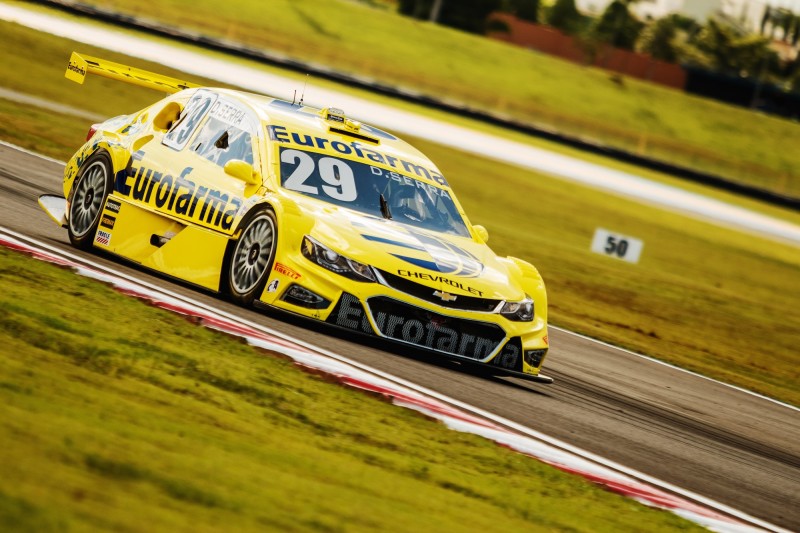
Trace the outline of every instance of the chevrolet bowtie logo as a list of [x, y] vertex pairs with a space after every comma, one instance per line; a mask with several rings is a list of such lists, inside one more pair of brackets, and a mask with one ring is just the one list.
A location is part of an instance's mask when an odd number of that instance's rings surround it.
[[436, 291], [432, 294], [442, 299], [443, 301], [447, 302], [451, 302], [456, 300], [458, 296], [445, 292], [440, 291]]

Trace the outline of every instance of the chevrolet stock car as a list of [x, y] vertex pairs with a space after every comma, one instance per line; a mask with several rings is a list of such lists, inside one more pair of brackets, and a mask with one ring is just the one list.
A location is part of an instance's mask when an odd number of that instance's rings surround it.
[[351, 119], [336, 108], [318, 109], [270, 97], [231, 90], [208, 88], [73, 52], [65, 77], [80, 83], [91, 73], [167, 92], [167, 97], [140, 111], [91, 126], [86, 142], [67, 163], [63, 183], [64, 196], [43, 195], [38, 202], [67, 231], [71, 243], [80, 249], [102, 249], [155, 271], [220, 293], [241, 304], [270, 306], [350, 330], [413, 346], [431, 354], [487, 365], [495, 374], [512, 374], [548, 384], [553, 380], [539, 373], [548, 350], [546, 293], [542, 278], [532, 264], [512, 257], [498, 257], [487, 245], [486, 228], [470, 223], [444, 176], [426, 156], [393, 135]]

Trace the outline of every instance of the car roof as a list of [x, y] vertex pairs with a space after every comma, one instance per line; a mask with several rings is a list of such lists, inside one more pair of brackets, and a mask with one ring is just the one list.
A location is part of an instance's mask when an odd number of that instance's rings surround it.
[[309, 106], [301, 105], [272, 97], [228, 89], [211, 89], [222, 95], [238, 100], [253, 109], [264, 124], [284, 126], [300, 134], [322, 137], [333, 140], [365, 141], [373, 149], [400, 158], [421, 164], [440, 172], [434, 163], [416, 148], [392, 134], [363, 123], [357, 123], [360, 127], [354, 132], [345, 132], [345, 128], [336, 128], [338, 124], [324, 119], [323, 112], [329, 109], [334, 112], [340, 111], [332, 108], [323, 110]]

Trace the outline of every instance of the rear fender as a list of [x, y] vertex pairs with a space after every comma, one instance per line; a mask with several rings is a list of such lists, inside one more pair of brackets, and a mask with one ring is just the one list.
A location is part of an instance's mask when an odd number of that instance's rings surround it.
[[104, 138], [98, 139], [96, 134], [96, 136], [83, 145], [79, 151], [69, 160], [65, 168], [63, 188], [64, 194], [68, 201], [71, 200], [72, 188], [74, 184], [75, 178], [79, 176], [84, 163], [93, 155], [100, 152], [105, 152], [108, 156], [112, 165], [112, 172], [117, 180], [126, 173], [131, 160], [128, 148], [116, 141], [112, 141]]

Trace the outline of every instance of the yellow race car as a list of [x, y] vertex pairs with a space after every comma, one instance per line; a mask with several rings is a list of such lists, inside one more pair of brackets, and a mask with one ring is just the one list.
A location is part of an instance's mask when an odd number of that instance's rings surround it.
[[83, 146], [66, 165], [63, 185], [65, 197], [41, 196], [41, 207], [68, 231], [70, 242], [82, 249], [98, 248], [159, 272], [220, 293], [244, 305], [263, 304], [368, 335], [377, 336], [444, 356], [486, 365], [495, 373], [523, 376], [546, 384], [553, 381], [539, 373], [548, 350], [546, 293], [542, 278], [532, 265], [514, 257], [498, 258], [487, 245], [487, 230], [469, 222], [445, 177], [426, 156], [391, 134], [351, 119], [336, 108], [316, 109], [298, 103], [232, 90], [208, 88], [73, 52], [66, 77], [82, 83], [88, 72], [164, 91], [170, 95], [143, 110], [93, 125]]

